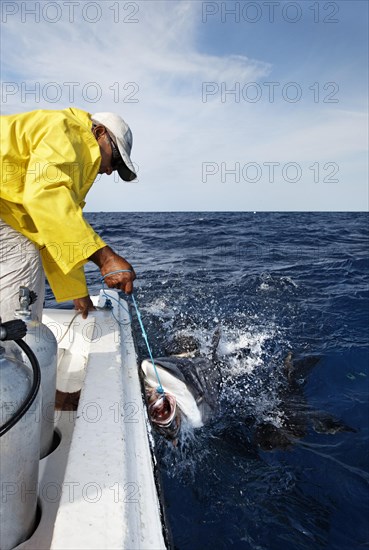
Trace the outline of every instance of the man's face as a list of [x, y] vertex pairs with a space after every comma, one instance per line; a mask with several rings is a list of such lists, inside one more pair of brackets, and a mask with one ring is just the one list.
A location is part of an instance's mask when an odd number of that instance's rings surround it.
[[100, 148], [101, 162], [99, 170], [99, 174], [105, 173], [109, 175], [113, 172], [112, 163], [112, 147], [110, 139], [105, 127], [100, 128], [104, 128], [104, 132], [100, 131], [95, 134]]

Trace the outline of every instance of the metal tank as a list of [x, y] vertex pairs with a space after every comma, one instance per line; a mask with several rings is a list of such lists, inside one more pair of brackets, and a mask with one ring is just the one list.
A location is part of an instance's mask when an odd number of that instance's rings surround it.
[[19, 296], [20, 309], [16, 310], [15, 317], [24, 321], [27, 326], [27, 333], [25, 340], [36, 356], [41, 370], [42, 405], [41, 418], [41, 437], [40, 458], [45, 457], [50, 451], [52, 447], [54, 434], [54, 418], [56, 385], [57, 363], [58, 346], [56, 339], [53, 333], [46, 325], [35, 320], [31, 319], [31, 314], [30, 305], [36, 300], [36, 295], [26, 287], [20, 287]]
[[[36, 519], [41, 423], [37, 421], [40, 417], [42, 396], [39, 390], [39, 383], [35, 386], [34, 375], [30, 367], [12, 356], [8, 355], [4, 347], [0, 345], [0, 475], [1, 483], [0, 506], [0, 550], [10, 550], [30, 537], [35, 527]], [[29, 396], [33, 391], [33, 397]]]

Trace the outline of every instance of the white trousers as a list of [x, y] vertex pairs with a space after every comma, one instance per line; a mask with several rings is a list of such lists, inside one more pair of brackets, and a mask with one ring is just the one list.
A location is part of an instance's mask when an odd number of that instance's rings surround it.
[[19, 308], [19, 290], [20, 286], [25, 286], [37, 293], [38, 298], [35, 303], [31, 306], [32, 314], [32, 318], [41, 321], [45, 292], [45, 277], [39, 252], [35, 245], [20, 233], [16, 231], [0, 219], [0, 315], [3, 322], [14, 319], [14, 311]]

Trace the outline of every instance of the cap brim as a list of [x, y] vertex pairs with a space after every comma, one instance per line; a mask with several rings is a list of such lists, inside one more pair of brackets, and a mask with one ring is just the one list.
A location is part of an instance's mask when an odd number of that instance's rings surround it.
[[137, 178], [137, 177], [136, 173], [129, 169], [125, 163], [123, 162], [119, 167], [117, 170], [120, 177], [122, 179], [125, 181], [132, 181]]
[[137, 178], [137, 176], [130, 158], [127, 154], [124, 148], [121, 144], [119, 139], [116, 138], [116, 144], [118, 148], [120, 154], [123, 161], [122, 165], [117, 170], [120, 177], [125, 181], [131, 181]]

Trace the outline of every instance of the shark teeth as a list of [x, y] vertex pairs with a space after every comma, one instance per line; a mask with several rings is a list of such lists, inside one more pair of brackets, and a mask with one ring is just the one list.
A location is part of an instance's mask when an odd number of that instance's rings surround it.
[[167, 393], [163, 394], [155, 393], [150, 395], [149, 400], [149, 414], [152, 421], [156, 424], [162, 427], [169, 427], [173, 421], [176, 415], [177, 409], [175, 396]]

